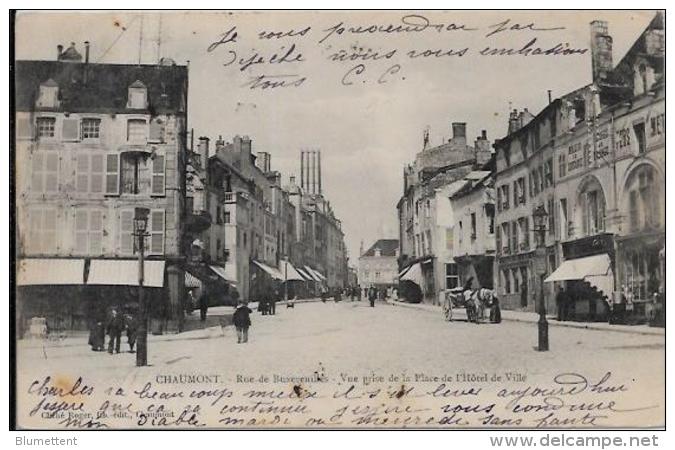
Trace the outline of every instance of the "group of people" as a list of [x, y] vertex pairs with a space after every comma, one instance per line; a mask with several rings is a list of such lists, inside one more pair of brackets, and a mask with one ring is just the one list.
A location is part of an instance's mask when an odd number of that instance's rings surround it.
[[104, 351], [106, 334], [108, 337], [108, 343], [107, 350], [109, 354], [120, 354], [122, 334], [125, 330], [129, 347], [129, 352], [133, 353], [136, 341], [138, 325], [136, 317], [130, 312], [123, 312], [121, 308], [117, 307], [111, 307], [107, 313], [105, 320], [96, 320], [90, 327], [89, 341], [88, 342], [92, 351]]

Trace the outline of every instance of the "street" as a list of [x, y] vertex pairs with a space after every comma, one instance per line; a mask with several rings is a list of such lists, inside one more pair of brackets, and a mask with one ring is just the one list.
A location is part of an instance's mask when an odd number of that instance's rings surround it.
[[[371, 309], [366, 302], [344, 301], [340, 303], [301, 303], [290, 309], [278, 307], [276, 317], [253, 313], [249, 344], [237, 344], [234, 327], [215, 327], [169, 336], [151, 336], [149, 342], [149, 368], [134, 367], [135, 355], [128, 353], [112, 355], [90, 351], [83, 338], [46, 343], [44, 347], [33, 341], [19, 341], [18, 362], [20, 389], [27, 390], [30, 383], [48, 375], [71, 379], [82, 376], [86, 382], [128, 385], [154, 380], [157, 374], [219, 374], [221, 383], [232, 385], [245, 378], [257, 379], [261, 374], [272, 376], [310, 376], [316, 372], [334, 383], [339, 382], [341, 373], [361, 376], [405, 373], [421, 383], [433, 376], [453, 376], [457, 382], [487, 383], [489, 374], [509, 374], [528, 382], [550, 382], [555, 375], [563, 373], [580, 373], [589, 380], [599, 380], [607, 373], [632, 389], [621, 397], [636, 402], [648, 395], [651, 399], [664, 397], [654, 391], [664, 387], [664, 337], [550, 326], [551, 351], [542, 353], [536, 351], [537, 328], [530, 324], [506, 321], [500, 324], [475, 324], [459, 321], [448, 323], [438, 313], [399, 307], [379, 302]], [[663, 405], [650, 405], [655, 418], [662, 413]], [[128, 348], [123, 340], [123, 350]]]

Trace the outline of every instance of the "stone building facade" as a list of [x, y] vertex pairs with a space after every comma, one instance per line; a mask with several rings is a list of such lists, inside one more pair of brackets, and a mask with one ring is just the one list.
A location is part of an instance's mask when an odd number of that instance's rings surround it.
[[138, 275], [133, 230], [134, 207], [150, 208], [146, 246], [146, 285], [156, 328], [176, 327], [182, 317], [182, 298], [184, 294], [183, 245], [182, 240], [185, 187], [187, 99], [188, 70], [185, 66], [96, 64], [88, 62], [88, 46], [84, 60], [72, 44], [65, 52], [60, 47], [56, 61], [16, 61], [16, 186], [18, 237], [18, 309], [21, 327], [33, 316], [45, 316], [52, 330], [85, 328], [90, 321], [101, 317], [108, 306], [134, 302]]

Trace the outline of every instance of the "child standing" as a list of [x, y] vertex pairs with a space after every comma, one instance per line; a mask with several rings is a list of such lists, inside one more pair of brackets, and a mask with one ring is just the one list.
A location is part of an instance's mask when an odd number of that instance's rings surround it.
[[245, 302], [240, 301], [237, 307], [233, 316], [233, 321], [236, 328], [237, 334], [238, 343], [246, 343], [248, 340], [248, 330], [251, 324], [250, 317], [252, 310], [247, 306]]

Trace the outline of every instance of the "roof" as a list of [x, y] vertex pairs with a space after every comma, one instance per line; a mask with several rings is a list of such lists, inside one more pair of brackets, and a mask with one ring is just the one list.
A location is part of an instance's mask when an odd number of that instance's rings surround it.
[[154, 113], [183, 112], [186, 107], [188, 72], [187, 66], [130, 65], [81, 63], [54, 61], [16, 61], [15, 72], [16, 111], [34, 111], [40, 85], [52, 79], [59, 87], [60, 106], [58, 110], [70, 112], [137, 112], [137, 110], [127, 110], [128, 88], [140, 81], [148, 90], [149, 112]]
[[399, 239], [380, 239], [374, 243], [362, 256], [375, 256], [375, 250], [378, 249], [380, 250], [380, 256], [387, 256], [396, 257], [399, 246]]

